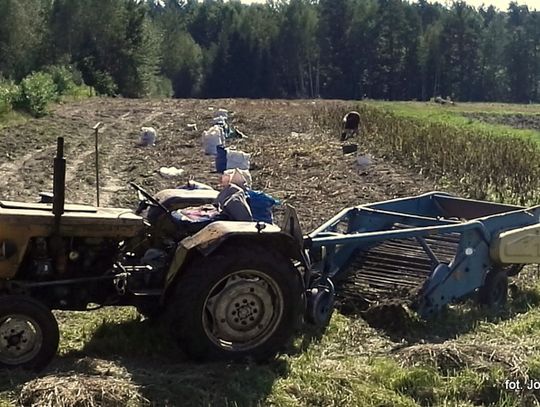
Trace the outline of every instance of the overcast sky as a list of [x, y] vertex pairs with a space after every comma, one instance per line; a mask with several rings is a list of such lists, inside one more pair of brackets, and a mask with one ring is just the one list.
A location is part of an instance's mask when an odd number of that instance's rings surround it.
[[[478, 7], [484, 4], [487, 6], [492, 4], [497, 8], [504, 11], [506, 10], [511, 0], [464, 0], [469, 4], [475, 7]], [[530, 10], [540, 10], [540, 0], [518, 0], [517, 3], [521, 5], [522, 3], [528, 6]], [[244, 3], [264, 3], [266, 0], [240, 0]], [[439, 0], [439, 2], [445, 4], [445, 0]], [[451, 4], [452, 0], [446, 0]]]

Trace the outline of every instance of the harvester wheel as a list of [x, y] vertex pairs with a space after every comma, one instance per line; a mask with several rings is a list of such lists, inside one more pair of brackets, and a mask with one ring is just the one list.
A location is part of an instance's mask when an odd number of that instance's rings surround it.
[[0, 368], [20, 368], [32, 370], [39, 370], [45, 367], [55, 355], [59, 344], [59, 331], [57, 323], [51, 311], [41, 303], [29, 297], [12, 295], [0, 296]]
[[333, 314], [335, 297], [334, 288], [332, 284], [330, 287], [326, 287], [322, 286], [314, 288], [308, 293], [306, 319], [311, 323], [319, 327], [326, 327], [328, 324]]
[[301, 278], [289, 259], [278, 253], [256, 244], [244, 244], [238, 247], [226, 245], [207, 257], [197, 258], [184, 270], [168, 303], [168, 319], [174, 335], [190, 357], [199, 360], [240, 360], [251, 358], [256, 361], [262, 361], [271, 358], [286, 345], [293, 336], [302, 311], [303, 293]]
[[508, 294], [508, 276], [506, 270], [493, 270], [488, 273], [484, 286], [481, 287], [479, 293], [479, 299], [481, 304], [486, 306], [495, 310], [500, 310], [506, 305]]

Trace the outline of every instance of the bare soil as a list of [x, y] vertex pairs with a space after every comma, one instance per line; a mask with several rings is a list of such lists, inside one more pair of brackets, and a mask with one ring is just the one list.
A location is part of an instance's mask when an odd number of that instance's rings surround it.
[[[312, 110], [324, 101], [248, 100], [242, 99], [199, 100], [137, 100], [97, 98], [58, 106], [50, 116], [3, 129], [3, 142], [0, 146], [0, 199], [35, 201], [39, 191], [52, 191], [52, 164], [57, 136], [64, 136], [66, 141], [67, 175], [66, 199], [71, 202], [95, 204], [95, 163], [93, 126], [99, 121], [105, 125], [100, 134], [100, 206], [135, 206], [136, 196], [126, 183], [136, 181], [153, 193], [165, 188], [174, 188], [191, 179], [217, 186], [220, 178], [215, 171], [214, 156], [204, 156], [201, 145], [201, 133], [211, 125], [212, 109], [224, 108], [231, 112], [232, 124], [247, 135], [248, 139], [234, 140], [229, 144], [252, 154], [253, 189], [260, 189], [296, 207], [305, 230], [312, 229], [345, 206], [416, 194], [433, 189], [434, 185], [416, 174], [376, 157], [369, 168], [358, 168], [355, 154], [343, 155], [339, 134], [330, 134], [313, 122]], [[140, 126], [153, 126], [159, 132], [156, 147], [138, 147]], [[183, 177], [173, 180], [161, 177], [158, 169], [163, 166], [174, 166], [185, 170]], [[197, 132], [186, 129], [188, 123], [197, 123]], [[359, 143], [359, 151], [364, 152], [361, 140], [351, 141]]]

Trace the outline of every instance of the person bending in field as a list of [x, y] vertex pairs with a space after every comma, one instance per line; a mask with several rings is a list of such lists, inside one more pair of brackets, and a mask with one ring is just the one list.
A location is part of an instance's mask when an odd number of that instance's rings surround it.
[[351, 111], [346, 114], [343, 118], [342, 124], [342, 128], [341, 141], [344, 141], [359, 133], [360, 116], [359, 113], [355, 111]]

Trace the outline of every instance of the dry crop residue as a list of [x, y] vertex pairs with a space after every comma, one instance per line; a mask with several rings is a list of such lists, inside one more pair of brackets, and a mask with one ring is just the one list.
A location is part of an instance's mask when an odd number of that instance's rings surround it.
[[[247, 135], [247, 139], [231, 141], [231, 145], [252, 154], [252, 173], [255, 189], [261, 189], [296, 207], [305, 230], [313, 228], [345, 206], [416, 194], [433, 189], [432, 185], [417, 175], [375, 157], [375, 164], [366, 170], [359, 169], [354, 155], [343, 155], [338, 134], [329, 134], [312, 121], [312, 109], [323, 101], [244, 100], [240, 99], [200, 100], [135, 100], [98, 98], [57, 107], [50, 117], [34, 120], [4, 130], [6, 140], [0, 147], [0, 155], [6, 159], [0, 165], [0, 198], [15, 200], [35, 200], [39, 192], [52, 189], [52, 163], [56, 136], [64, 136], [66, 141], [67, 175], [67, 201], [95, 204], [94, 140], [92, 126], [101, 121], [105, 126], [100, 135], [101, 205], [135, 207], [136, 195], [126, 184], [130, 181], [138, 182], [153, 193], [161, 189], [175, 187], [191, 178], [217, 186], [219, 178], [215, 171], [213, 157], [203, 155], [200, 141], [201, 131], [211, 126], [212, 109], [225, 108], [232, 113], [231, 123]], [[137, 147], [140, 126], [154, 126], [159, 133], [156, 147]], [[183, 178], [172, 180], [162, 178], [158, 172], [161, 166], [174, 166], [185, 170]], [[199, 130], [193, 133], [186, 128], [188, 123], [196, 123]], [[356, 142], [362, 152], [362, 136]]]

